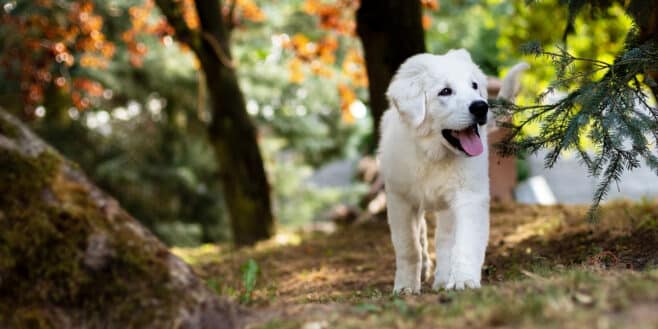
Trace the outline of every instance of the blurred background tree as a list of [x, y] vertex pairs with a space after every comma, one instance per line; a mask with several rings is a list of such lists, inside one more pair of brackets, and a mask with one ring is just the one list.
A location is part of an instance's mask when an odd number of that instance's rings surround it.
[[[226, 207], [229, 213], [234, 242], [239, 245], [246, 245], [270, 238], [274, 232], [274, 221], [270, 199], [270, 189], [256, 137], [256, 130], [246, 110], [246, 103], [237, 79], [230, 43], [230, 33], [237, 20], [236, 16], [237, 1], [234, 0], [225, 11], [221, 0], [186, 2], [159, 0], [155, 0], [175, 32], [176, 37], [192, 49], [198, 58], [204, 77], [211, 115], [208, 132], [219, 166], [218, 171], [223, 188]], [[263, 19], [254, 4], [248, 1], [242, 1], [241, 7], [249, 9], [250, 4], [256, 12], [243, 11], [255, 21]]]
[[375, 149], [379, 133], [379, 122], [384, 112], [388, 107], [388, 101], [385, 95], [389, 83], [398, 67], [408, 58], [426, 51], [421, 8], [421, 3], [433, 9], [438, 9], [438, 1], [415, 1], [393, 0], [380, 1], [376, 0], [362, 0], [357, 13], [357, 31], [364, 50], [369, 82], [369, 102], [373, 124], [371, 151]]
[[[200, 115], [198, 104], [199, 91], [194, 56], [173, 43], [165, 23], [153, 13], [154, 4], [141, 1], [64, 2], [54, 1], [25, 2], [5, 1], [1, 36], [5, 50], [2, 54], [2, 73], [6, 78], [1, 85], [2, 105], [28, 119], [49, 142], [81, 165], [97, 182], [120, 200], [140, 220], [168, 241], [173, 242], [174, 236], [180, 237], [181, 243], [222, 239], [227, 237], [216, 175], [216, 165], [205, 135], [206, 122]], [[98, 49], [112, 49], [99, 54]], [[183, 223], [200, 223], [189, 227]]]
[[[1, 37], [4, 48], [0, 104], [28, 121], [57, 148], [80, 164], [100, 185], [119, 198], [127, 209], [169, 243], [184, 244], [231, 239], [215, 158], [205, 130], [212, 116], [205, 104], [209, 94], [204, 86], [205, 77], [197, 72], [200, 64], [188, 47], [174, 42], [173, 31], [152, 1], [113, 1], [29, 2], [3, 1]], [[288, 36], [314, 29], [316, 21], [304, 11], [302, 2], [292, 1], [274, 5], [244, 1], [235, 4], [233, 40], [238, 40], [234, 60], [247, 95], [247, 110], [260, 128], [259, 138], [265, 153], [265, 163], [274, 187], [274, 208], [284, 225], [299, 225], [308, 222], [329, 205], [346, 198], [354, 199], [361, 186], [318, 188], [306, 182], [315, 167], [332, 159], [356, 157], [368, 125], [362, 115], [358, 122], [348, 118], [339, 98], [338, 80], [331, 82], [331, 89], [322, 78], [312, 77], [296, 83], [286, 66], [293, 57]], [[93, 21], [93, 28], [79, 30], [79, 20]], [[186, 2], [185, 19], [195, 23], [188, 9], [195, 3]], [[350, 47], [344, 45], [335, 55], [343, 57]], [[262, 24], [264, 17], [281, 17]], [[341, 64], [336, 64], [331, 70], [342, 72]], [[110, 49], [103, 54], [97, 49]], [[89, 56], [97, 61], [88, 63]]]

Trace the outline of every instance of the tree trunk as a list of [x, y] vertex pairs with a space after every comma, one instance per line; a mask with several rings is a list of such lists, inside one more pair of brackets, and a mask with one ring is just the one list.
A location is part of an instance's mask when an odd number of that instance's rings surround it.
[[48, 146], [16, 119], [0, 109], [0, 328], [233, 328], [237, 326], [236, 309], [231, 303], [221, 299], [196, 277], [186, 264], [168, 251], [167, 247], [119, 206], [117, 202], [92, 184], [79, 169]]
[[239, 86], [235, 70], [231, 61], [229, 30], [221, 13], [221, 0], [195, 1], [201, 27], [200, 31], [189, 30], [182, 19], [178, 2], [166, 0], [157, 0], [158, 4], [175, 30], [179, 39], [189, 45], [197, 55], [204, 71], [206, 84], [209, 92], [212, 120], [209, 126], [209, 135], [215, 151], [219, 166], [219, 171], [229, 213], [234, 241], [237, 245], [247, 245], [272, 237], [274, 230], [274, 219], [272, 213], [270, 199], [270, 190], [257, 141], [256, 130], [247, 113], [244, 98]]
[[363, 45], [369, 82], [370, 105], [373, 122], [373, 141], [371, 145], [371, 151], [375, 149], [379, 133], [379, 125], [382, 114], [388, 107], [388, 102], [385, 93], [392, 76], [405, 59], [415, 54], [425, 52], [424, 33], [421, 18], [422, 14], [420, 0], [362, 0], [356, 14], [357, 22], [357, 32]]
[[[628, 10], [629, 14], [633, 17], [636, 24], [639, 30], [639, 34], [637, 40], [638, 45], [651, 42], [658, 46], [658, 3], [651, 1], [635, 0], [630, 3]], [[654, 70], [645, 72], [645, 82], [649, 82], [648, 85], [654, 97], [654, 101], [658, 101], [658, 71]], [[650, 77], [650, 82], [646, 77]]]

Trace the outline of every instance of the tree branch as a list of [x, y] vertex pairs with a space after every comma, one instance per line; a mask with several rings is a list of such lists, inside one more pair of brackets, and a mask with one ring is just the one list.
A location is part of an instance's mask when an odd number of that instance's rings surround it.
[[231, 31], [235, 28], [234, 18], [236, 6], [237, 6], [237, 0], [232, 0], [230, 5], [229, 12], [228, 12], [226, 25], [228, 30]]
[[224, 65], [230, 68], [235, 68], [235, 64], [227, 55], [224, 51], [219, 42], [211, 33], [204, 31], [203, 30], [202, 35], [204, 40], [212, 47], [213, 51], [216, 56], [222, 63]]
[[169, 23], [173, 28], [178, 39], [182, 42], [186, 44], [196, 52], [200, 51], [201, 43], [201, 38], [199, 32], [189, 28], [184, 19], [182, 9], [180, 5], [177, 1], [169, 0], [155, 0], [156, 3]]
[[[156, 2], [169, 23], [174, 29], [176, 35], [179, 40], [191, 47], [194, 52], [198, 54], [201, 50], [202, 40], [208, 43], [214, 54], [224, 66], [235, 69], [235, 65], [216, 36], [214, 32], [207, 30], [208, 26], [206, 17], [207, 13], [202, 14], [200, 6], [197, 6], [197, 10], [201, 24], [201, 31], [190, 29], [184, 19], [182, 9], [177, 1], [167, 0], [156, 0]], [[233, 15], [237, 1], [232, 2], [229, 15]], [[211, 17], [215, 15], [210, 14]]]

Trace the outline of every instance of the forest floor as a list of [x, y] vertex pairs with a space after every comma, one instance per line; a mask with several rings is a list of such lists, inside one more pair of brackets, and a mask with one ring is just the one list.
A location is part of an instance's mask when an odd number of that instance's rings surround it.
[[[235, 250], [225, 245], [173, 250], [194, 266], [195, 271], [219, 294], [226, 295], [245, 305], [242, 311], [243, 324], [250, 328], [296, 328], [311, 329], [334, 328], [482, 328], [505, 327], [546, 328], [658, 328], [658, 202], [615, 202], [604, 207], [597, 223], [587, 221], [587, 207], [575, 206], [542, 207], [511, 204], [493, 206], [491, 212], [491, 235], [483, 276], [483, 288], [478, 290], [433, 292], [429, 281], [424, 283], [422, 294], [417, 296], [391, 296], [394, 271], [394, 258], [387, 225], [382, 219], [342, 228], [332, 233], [306, 233], [283, 235], [255, 247]], [[251, 271], [258, 267], [259, 273], [253, 289], [244, 274], [251, 258]]]

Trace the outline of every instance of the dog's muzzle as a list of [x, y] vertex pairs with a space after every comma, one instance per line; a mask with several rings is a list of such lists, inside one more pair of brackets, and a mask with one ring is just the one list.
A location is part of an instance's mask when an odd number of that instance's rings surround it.
[[470, 104], [469, 108], [469, 112], [474, 116], [475, 120], [479, 125], [483, 125], [486, 124], [487, 120], [488, 104], [484, 101], [479, 100], [474, 102]]

